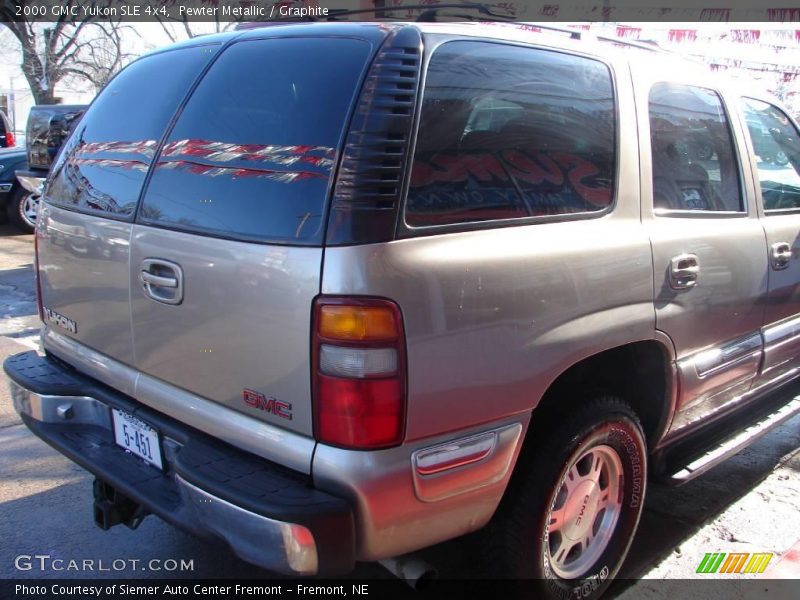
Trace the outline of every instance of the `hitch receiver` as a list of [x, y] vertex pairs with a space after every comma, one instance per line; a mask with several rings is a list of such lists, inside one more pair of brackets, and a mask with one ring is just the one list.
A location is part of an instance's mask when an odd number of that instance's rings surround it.
[[103, 530], [107, 530], [116, 525], [123, 524], [132, 529], [136, 529], [149, 513], [145, 508], [120, 493], [110, 485], [96, 478], [93, 483], [94, 506], [93, 508], [95, 524]]

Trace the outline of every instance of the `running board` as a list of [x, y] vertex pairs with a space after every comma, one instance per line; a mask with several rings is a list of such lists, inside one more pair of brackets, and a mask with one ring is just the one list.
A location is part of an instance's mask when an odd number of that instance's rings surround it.
[[796, 415], [800, 414], [800, 395], [772, 413], [762, 418], [743, 430], [739, 430], [734, 436], [723, 441], [671, 475], [667, 475], [664, 479], [666, 483], [677, 486], [682, 485], [704, 473], [733, 455], [739, 452], [770, 431]]

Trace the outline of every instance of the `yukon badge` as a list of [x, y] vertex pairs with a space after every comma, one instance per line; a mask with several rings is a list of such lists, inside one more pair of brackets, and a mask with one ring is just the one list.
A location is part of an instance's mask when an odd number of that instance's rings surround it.
[[64, 316], [46, 307], [43, 307], [45, 316], [45, 320], [58, 326], [74, 334], [77, 334], [77, 325], [75, 321]]
[[287, 420], [292, 420], [292, 407], [291, 403], [284, 402], [271, 397], [267, 397], [262, 393], [248, 389], [243, 389], [243, 401], [249, 406], [266, 412]]

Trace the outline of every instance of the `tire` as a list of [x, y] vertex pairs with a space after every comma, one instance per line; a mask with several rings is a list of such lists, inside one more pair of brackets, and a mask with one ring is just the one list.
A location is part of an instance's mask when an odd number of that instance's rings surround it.
[[613, 396], [596, 396], [557, 422], [554, 427], [536, 427], [518, 462], [514, 476], [496, 516], [486, 532], [489, 536], [485, 547], [490, 576], [517, 579], [521, 595], [552, 600], [597, 598], [604, 592], [619, 570], [626, 556], [639, 522], [645, 494], [647, 461], [646, 443], [637, 416], [623, 400]]
[[36, 215], [39, 199], [38, 195], [25, 190], [17, 185], [12, 192], [6, 208], [9, 222], [18, 229], [27, 233], [31, 233], [35, 230]]

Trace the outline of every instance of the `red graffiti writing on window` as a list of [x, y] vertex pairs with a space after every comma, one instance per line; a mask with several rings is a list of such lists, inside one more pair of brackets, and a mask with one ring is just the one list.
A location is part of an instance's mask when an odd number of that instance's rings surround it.
[[610, 205], [612, 192], [608, 180], [599, 178], [602, 171], [595, 164], [580, 156], [565, 152], [546, 153], [542, 152], [527, 153], [514, 149], [506, 149], [495, 154], [490, 152], [463, 154], [437, 154], [426, 160], [416, 160], [412, 169], [411, 186], [417, 188], [439, 183], [458, 184], [466, 183], [470, 179], [479, 183], [488, 183], [494, 181], [508, 182], [512, 180], [525, 189], [528, 185], [543, 186], [549, 189], [560, 188], [568, 183], [583, 200], [602, 209]]

